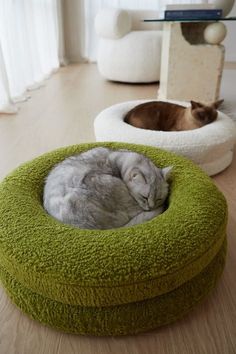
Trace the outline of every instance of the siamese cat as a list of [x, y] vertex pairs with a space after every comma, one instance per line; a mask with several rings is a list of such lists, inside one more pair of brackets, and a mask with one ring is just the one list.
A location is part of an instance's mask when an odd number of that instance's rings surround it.
[[125, 122], [138, 128], [144, 129], [164, 131], [179, 131], [196, 129], [213, 122], [217, 119], [217, 108], [222, 104], [223, 100], [220, 100], [208, 105], [199, 102], [191, 101], [191, 106], [186, 107], [168, 102], [156, 101], [146, 102], [135, 107], [128, 112], [124, 119]]

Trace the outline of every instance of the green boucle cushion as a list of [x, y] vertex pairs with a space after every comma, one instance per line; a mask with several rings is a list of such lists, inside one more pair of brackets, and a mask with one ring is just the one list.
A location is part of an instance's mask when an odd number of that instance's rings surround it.
[[226, 244], [224, 244], [219, 252], [211, 262], [205, 269], [192, 279], [171, 292], [139, 302], [136, 302], [122, 305], [105, 307], [82, 307], [78, 305], [70, 305], [55, 301], [35, 293], [25, 287], [0, 269], [0, 275], [3, 283], [9, 295], [18, 307], [34, 319], [38, 320], [42, 323], [67, 332], [95, 335], [119, 335], [132, 334], [153, 329], [157, 327], [174, 321], [183, 316], [204, 298], [215, 286], [222, 272], [225, 262]]
[[[78, 145], [53, 151], [21, 166], [6, 178], [0, 185], [0, 271], [2, 281], [16, 304], [33, 317], [43, 322], [68, 331], [79, 333], [104, 334], [125, 334], [147, 329], [172, 321], [187, 311], [205, 295], [214, 285], [221, 271], [224, 257], [223, 244], [226, 236], [227, 206], [223, 196], [209, 178], [200, 169], [184, 158], [155, 148], [138, 145], [117, 143], [96, 143]], [[48, 215], [42, 205], [42, 195], [45, 177], [54, 165], [68, 156], [85, 151], [96, 146], [104, 146], [116, 149], [125, 148], [144, 154], [160, 167], [170, 165], [174, 166], [168, 208], [163, 214], [148, 222], [131, 227], [107, 230], [84, 230], [65, 225]], [[158, 314], [160, 307], [169, 309], [164, 317]], [[153, 310], [155, 316], [148, 322], [147, 314]], [[189, 283], [191, 290], [187, 291]], [[114, 325], [116, 316], [118, 322]]]

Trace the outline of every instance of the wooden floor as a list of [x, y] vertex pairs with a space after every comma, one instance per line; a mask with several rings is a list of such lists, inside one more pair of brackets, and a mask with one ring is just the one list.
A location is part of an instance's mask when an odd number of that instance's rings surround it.
[[[148, 333], [133, 336], [113, 338], [99, 338], [64, 334], [43, 326], [22, 314], [9, 300], [4, 290], [0, 287], [0, 354], [155, 354], [236, 354], [236, 200], [236, 155], [233, 163], [228, 169], [213, 178], [215, 182], [227, 198], [229, 209], [228, 238], [228, 253], [225, 271], [217, 287], [203, 303], [197, 307], [183, 319], [173, 324]], [[0, 178], [4, 177], [9, 171], [21, 163], [47, 151], [61, 146], [90, 141], [94, 141], [93, 128], [94, 117], [103, 109], [108, 106], [121, 101], [143, 98], [155, 98], [157, 89], [156, 84], [144, 85], [131, 85], [106, 82], [99, 76], [95, 65], [84, 64], [67, 67], [62, 69], [47, 82], [45, 87], [33, 92], [30, 100], [20, 105], [20, 112], [16, 115], [0, 115]]]

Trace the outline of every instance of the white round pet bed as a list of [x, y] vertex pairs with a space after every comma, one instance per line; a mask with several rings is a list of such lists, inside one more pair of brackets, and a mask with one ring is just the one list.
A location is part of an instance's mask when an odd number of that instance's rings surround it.
[[[189, 158], [196, 163], [209, 175], [213, 175], [218, 173], [228, 167], [232, 161], [233, 155], [233, 148], [236, 141], [236, 124], [224, 113], [218, 111], [218, 117], [216, 121], [201, 128], [187, 131], [175, 132], [154, 131], [137, 128], [130, 125], [124, 122], [124, 117], [128, 111], [140, 103], [147, 102], [147, 100], [129, 101], [114, 105], [102, 111], [95, 119], [94, 125], [96, 141], [111, 141], [141, 144], [158, 147], [168, 150]], [[185, 102], [170, 101], [187, 107], [189, 104]]]

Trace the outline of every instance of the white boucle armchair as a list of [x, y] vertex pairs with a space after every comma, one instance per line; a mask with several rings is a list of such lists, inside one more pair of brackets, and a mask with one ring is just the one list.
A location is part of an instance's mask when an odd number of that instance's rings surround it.
[[162, 42], [162, 24], [155, 22], [143, 22], [143, 19], [149, 19], [158, 18], [158, 11], [125, 10], [110, 8], [100, 10], [95, 19], [95, 28], [96, 32], [100, 38], [98, 48], [97, 62], [99, 71], [102, 76], [109, 80], [132, 83], [145, 83], [159, 81], [160, 77], [161, 48]]

